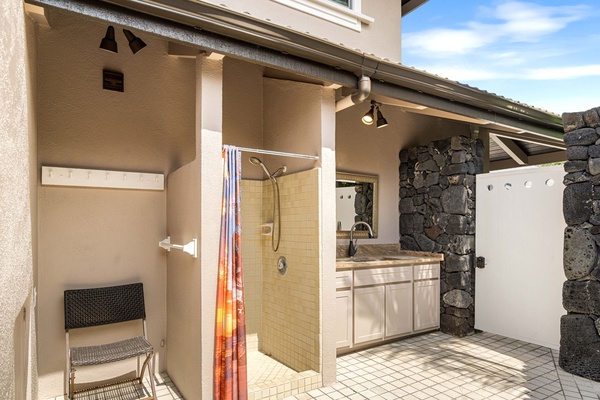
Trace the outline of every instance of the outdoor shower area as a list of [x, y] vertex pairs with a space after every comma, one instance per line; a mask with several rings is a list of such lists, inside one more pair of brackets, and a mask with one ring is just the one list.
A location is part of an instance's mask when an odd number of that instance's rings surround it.
[[[291, 395], [291, 390], [296, 389], [296, 393], [320, 386], [320, 276], [319, 182], [320, 169], [305, 171], [276, 177], [276, 185], [270, 180], [242, 180], [240, 185], [242, 221], [242, 262], [244, 274], [248, 363], [248, 377], [249, 393], [254, 393], [255, 399], [268, 398], [272, 392]], [[279, 244], [278, 250], [274, 252], [272, 241]], [[244, 163], [242, 169], [254, 168], [248, 163]], [[279, 185], [279, 202], [276, 196]]]
[[[310, 155], [312, 160], [242, 152], [242, 253], [245, 275], [249, 349], [275, 360], [291, 374], [284, 380], [254, 377], [255, 400], [272, 391], [298, 392], [318, 386], [329, 367], [324, 369], [322, 304], [332, 303], [323, 300], [323, 275], [334, 276], [335, 225], [324, 220], [322, 202], [334, 201], [335, 161], [333, 154], [335, 131], [335, 91], [321, 85], [271, 78], [264, 66], [226, 57], [179, 58], [169, 53], [168, 40], [157, 35], [143, 35], [147, 46], [134, 55], [129, 52], [109, 53], [97, 48], [107, 29], [106, 24], [71, 12], [52, 10], [48, 15], [51, 26], [32, 32], [38, 79], [37, 168], [43, 166], [162, 175], [165, 186], [157, 190], [38, 185], [38, 236], [37, 307], [39, 398], [51, 398], [65, 393], [65, 335], [62, 302], [64, 290], [108, 286], [141, 282], [144, 286], [149, 338], [156, 352], [156, 372], [166, 372], [186, 399], [210, 398], [213, 388], [216, 307], [223, 180], [223, 145]], [[263, 235], [263, 224], [273, 223], [273, 185], [260, 166], [249, 163], [250, 157], [259, 157], [272, 174], [285, 164], [287, 168], [276, 177], [280, 190], [281, 239], [277, 252], [273, 251], [271, 236]], [[121, 71], [127, 83], [123, 92], [102, 89], [103, 67]], [[96, 368], [77, 376], [81, 383], [94, 382], [130, 372], [127, 364], [101, 374]], [[197, 243], [197, 257], [179, 250], [168, 251], [158, 244], [168, 238], [172, 244]], [[277, 265], [281, 255], [287, 259], [287, 273], [281, 276]], [[106, 342], [114, 341], [120, 332], [105, 332]], [[322, 269], [324, 253], [329, 257], [328, 270]]]

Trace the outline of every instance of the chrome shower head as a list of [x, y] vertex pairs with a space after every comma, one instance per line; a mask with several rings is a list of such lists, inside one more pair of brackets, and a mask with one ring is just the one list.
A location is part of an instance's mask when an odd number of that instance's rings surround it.
[[261, 166], [264, 171], [268, 177], [271, 177], [271, 175], [267, 168], [261, 160], [255, 157], [250, 157], [249, 161], [254, 165], [259, 166]]
[[276, 170], [271, 176], [273, 178], [277, 177], [281, 175], [286, 172], [287, 168], [284, 164], [283, 166]]

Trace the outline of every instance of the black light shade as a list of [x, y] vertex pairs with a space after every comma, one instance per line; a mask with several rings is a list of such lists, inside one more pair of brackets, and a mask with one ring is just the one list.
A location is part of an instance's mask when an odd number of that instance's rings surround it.
[[114, 27], [110, 25], [107, 29], [105, 36], [101, 41], [100, 48], [111, 52], [118, 53], [118, 48], [117, 43], [115, 39], [115, 34]]
[[137, 37], [130, 31], [126, 29], [123, 30], [123, 31], [126, 37], [129, 42], [129, 45], [133, 54], [135, 54], [140, 50], [145, 47], [146, 47], [146, 45], [141, 39]]
[[376, 124], [377, 128], [381, 128], [387, 126], [388, 124], [387, 120], [385, 119], [379, 109], [378, 107], [377, 110], [377, 119]]
[[375, 118], [374, 111], [374, 105], [371, 105], [371, 107], [369, 111], [362, 117], [362, 122], [367, 125], [369, 125], [373, 124]]

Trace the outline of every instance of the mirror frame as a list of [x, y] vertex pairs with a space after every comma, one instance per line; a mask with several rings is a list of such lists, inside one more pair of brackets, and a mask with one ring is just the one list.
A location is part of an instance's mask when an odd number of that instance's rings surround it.
[[[373, 232], [373, 238], [378, 238], [378, 207], [379, 203], [378, 198], [378, 176], [357, 174], [344, 172], [336, 172], [336, 180], [348, 180], [360, 182], [373, 183], [373, 224], [372, 228]], [[336, 230], [336, 239], [350, 239], [350, 230]], [[368, 231], [354, 231], [353, 238], [368, 238]]]

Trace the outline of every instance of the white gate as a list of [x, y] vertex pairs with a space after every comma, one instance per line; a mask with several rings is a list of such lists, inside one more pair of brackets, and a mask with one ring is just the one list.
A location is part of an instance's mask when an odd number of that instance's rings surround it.
[[475, 311], [475, 328], [484, 331], [558, 349], [560, 333], [560, 316], [565, 314], [562, 304], [562, 285], [566, 278], [563, 272], [563, 248], [565, 224], [562, 211], [563, 179], [565, 174], [562, 166], [549, 167], [535, 167], [477, 175], [476, 210], [476, 256], [485, 258], [485, 268], [476, 268]]

